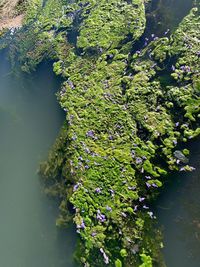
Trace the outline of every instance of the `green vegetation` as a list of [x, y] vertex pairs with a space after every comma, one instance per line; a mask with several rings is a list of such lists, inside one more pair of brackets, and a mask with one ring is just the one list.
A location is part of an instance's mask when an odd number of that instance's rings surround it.
[[[77, 250], [77, 258], [86, 267], [101, 266], [132, 267], [136, 266], [147, 267], [161, 265], [159, 252], [162, 245], [159, 231], [155, 226], [156, 221], [149, 205], [158, 192], [170, 170], [184, 171], [193, 169], [184, 161], [189, 152], [186, 148], [182, 152], [177, 150], [178, 145], [200, 135], [199, 118], [200, 104], [199, 55], [200, 20], [198, 8], [194, 8], [170, 37], [154, 38], [142, 50], [134, 51], [133, 47], [145, 31], [145, 4], [143, 0], [125, 1], [121, 0], [99, 1], [75, 1], [67, 5], [63, 0], [48, 0], [44, 6], [40, 0], [33, 0], [27, 9], [24, 28], [16, 33], [15, 38], [10, 46], [10, 53], [13, 64], [18, 60], [24, 71], [31, 72], [45, 58], [52, 58], [55, 73], [62, 76], [64, 80], [58, 96], [59, 101], [66, 114], [66, 121], [49, 155], [48, 160], [41, 165], [41, 174], [51, 186], [47, 189], [48, 193], [59, 196], [61, 200], [59, 217], [56, 222], [58, 226], [66, 225], [73, 219], [81, 238]], [[73, 205], [73, 212], [68, 208]]]

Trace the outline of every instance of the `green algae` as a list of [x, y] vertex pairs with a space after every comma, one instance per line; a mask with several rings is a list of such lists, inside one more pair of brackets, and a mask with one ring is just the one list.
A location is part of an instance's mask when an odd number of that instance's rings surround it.
[[[143, 34], [145, 27], [145, 6], [143, 0], [123, 1], [79, 1], [66, 5], [61, 1], [48, 0], [43, 8], [41, 1], [33, 1], [27, 10], [25, 29], [16, 35], [16, 41], [11, 46], [11, 57], [14, 63], [17, 57], [24, 71], [32, 71], [45, 57], [55, 60], [53, 65], [55, 73], [62, 76], [64, 80], [58, 99], [66, 114], [66, 121], [50, 153], [47, 161], [41, 164], [40, 172], [49, 186], [47, 192], [61, 197], [60, 215], [57, 221], [58, 226], [66, 225], [73, 218], [80, 236], [77, 258], [85, 266], [155, 266], [162, 263], [159, 253], [162, 246], [160, 231], [155, 227], [156, 221], [149, 205], [163, 184], [170, 170], [189, 171], [193, 168], [175, 157], [178, 144], [188, 141], [200, 134], [199, 119], [200, 100], [199, 95], [199, 12], [197, 8], [192, 10], [170, 37], [156, 38], [143, 49], [134, 53], [131, 48]], [[73, 31], [77, 33], [74, 44], [67, 42], [67, 32]], [[160, 78], [164, 70], [171, 74], [170, 82], [162, 83]], [[189, 151], [182, 150], [183, 155], [188, 155]], [[70, 212], [69, 205], [73, 204], [73, 212]]]

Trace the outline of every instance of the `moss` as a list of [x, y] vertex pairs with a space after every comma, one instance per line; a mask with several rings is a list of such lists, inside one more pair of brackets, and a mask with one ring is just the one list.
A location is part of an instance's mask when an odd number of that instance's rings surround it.
[[115, 262], [115, 267], [122, 267], [122, 263], [118, 258]]
[[[77, 257], [86, 266], [153, 266], [160, 260], [159, 253], [161, 247], [160, 234], [155, 225], [155, 218], [149, 207], [149, 201], [156, 196], [159, 189], [164, 183], [164, 177], [172, 170], [180, 170], [179, 163], [175, 153], [177, 145], [200, 134], [199, 120], [199, 80], [197, 70], [199, 65], [198, 58], [198, 41], [193, 37], [199, 35], [199, 21], [198, 10], [193, 9], [170, 38], [162, 38], [153, 41], [139, 52], [133, 53], [132, 47], [143, 34], [145, 26], [144, 2], [140, 0], [130, 2], [124, 1], [79, 1], [66, 5], [60, 0], [48, 0], [42, 9], [40, 2], [34, 1], [27, 11], [24, 31], [17, 33], [16, 40], [11, 47], [11, 55], [14, 63], [18, 57], [24, 71], [31, 71], [45, 58], [52, 58], [55, 73], [62, 76], [64, 81], [58, 97], [61, 107], [66, 111], [66, 122], [49, 155], [48, 160], [41, 165], [41, 173], [50, 185], [48, 189], [61, 197], [60, 214], [56, 225], [66, 225], [72, 217], [81, 237]], [[162, 71], [169, 71], [173, 79], [162, 84], [160, 77]], [[72, 31], [77, 34], [70, 44], [67, 39]], [[182, 170], [192, 170], [192, 166], [184, 165]], [[74, 213], [69, 213], [68, 205], [73, 205]], [[174, 65], [169, 67], [168, 63], [175, 60]]]
[[141, 254], [141, 258], [143, 263], [139, 266], [142, 267], [152, 267], [153, 265], [152, 266], [152, 261], [151, 257], [146, 255], [147, 254], [142, 253], [144, 254]]

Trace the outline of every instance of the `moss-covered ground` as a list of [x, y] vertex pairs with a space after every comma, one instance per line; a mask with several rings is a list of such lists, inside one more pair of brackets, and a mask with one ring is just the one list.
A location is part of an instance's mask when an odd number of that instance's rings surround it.
[[146, 23], [145, 8], [149, 1], [139, 0], [126, 1], [120, 0], [98, 1], [94, 0], [84, 1], [74, 1], [48, 0], [44, 3], [40, 0], [34, 0], [29, 3], [23, 29], [18, 31], [10, 45], [11, 62], [20, 62], [23, 70], [30, 72], [46, 57], [54, 61], [53, 67], [56, 74], [62, 76], [63, 80], [62, 88], [58, 94], [58, 99], [66, 114], [66, 121], [50, 153], [47, 161], [41, 164], [41, 174], [50, 186], [45, 190], [60, 197], [60, 215], [56, 222], [58, 226], [67, 225], [71, 219], [76, 225], [80, 238], [77, 254], [78, 261], [85, 267], [111, 266], [140, 267], [164, 266], [159, 252], [162, 246], [159, 230], [155, 227], [156, 219], [150, 207], [151, 201], [158, 194], [167, 174], [172, 170], [183, 171], [190, 171], [194, 168], [188, 165], [187, 161], [189, 150], [179, 150], [179, 145], [184, 143], [200, 134], [199, 120], [200, 102], [199, 60], [200, 54], [200, 20], [198, 7], [192, 9], [172, 34], [159, 38], [153, 35], [139, 50], [134, 51], [133, 47], [143, 35]]

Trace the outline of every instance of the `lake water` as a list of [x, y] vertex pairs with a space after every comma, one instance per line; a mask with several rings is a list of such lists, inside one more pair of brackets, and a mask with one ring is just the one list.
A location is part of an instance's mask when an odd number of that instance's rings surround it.
[[0, 125], [1, 129], [0, 134], [0, 171], [1, 169], [0, 181], [0, 267], [74, 267], [73, 258], [73, 253], [76, 239], [75, 232], [72, 228], [60, 230], [56, 228], [55, 223], [58, 211], [57, 201], [48, 199], [42, 191], [39, 178], [36, 173], [40, 161], [46, 158], [49, 149], [55, 140], [64, 119], [64, 116], [60, 109], [55, 96], [55, 92], [59, 89], [59, 84], [52, 72], [50, 67], [44, 63], [39, 68], [36, 73], [30, 76], [21, 74], [16, 77], [12, 74], [5, 53], [0, 53]]
[[157, 215], [160, 227], [162, 227], [164, 235], [164, 247], [163, 251], [167, 267], [200, 267], [200, 139], [190, 144], [189, 147], [191, 151], [190, 164], [197, 169], [191, 173], [174, 173], [169, 177], [169, 181], [156, 203], [156, 215]]

